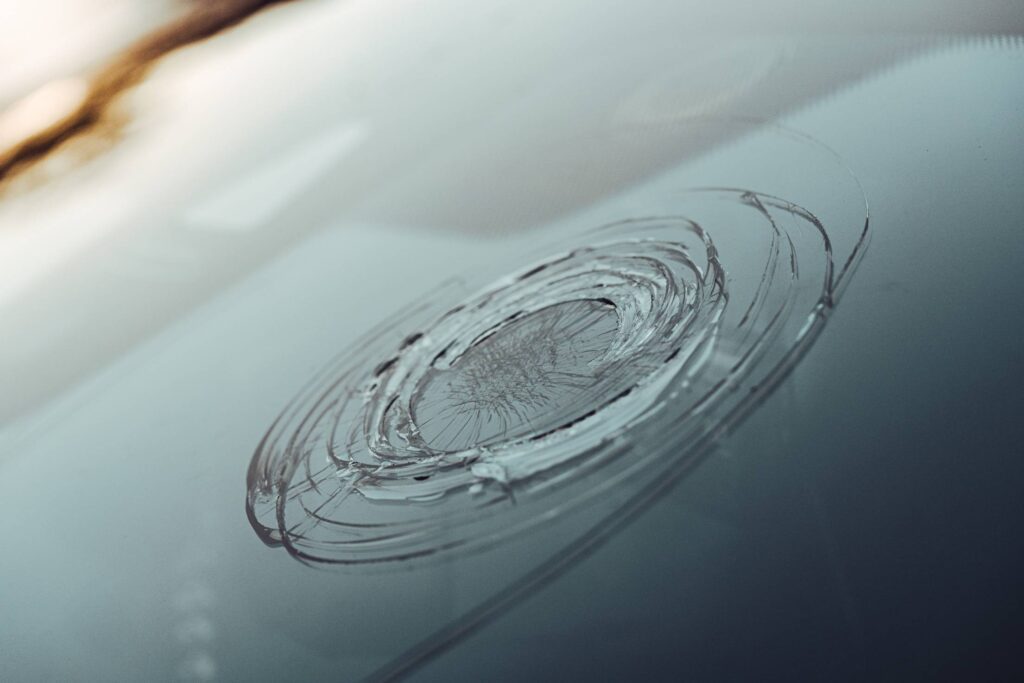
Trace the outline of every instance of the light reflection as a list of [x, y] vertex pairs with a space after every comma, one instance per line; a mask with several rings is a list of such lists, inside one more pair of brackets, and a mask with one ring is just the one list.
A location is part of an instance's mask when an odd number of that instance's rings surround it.
[[171, 0], [149, 0], [142, 2], [130, 0], [0, 0], [0, 97], [0, 109], [46, 82], [83, 73], [108, 58], [143, 33], [180, 11], [181, 3]]
[[0, 113], [0, 159], [17, 146], [67, 121], [83, 103], [88, 91], [88, 84], [83, 78], [66, 78], [50, 82], [34, 91]]

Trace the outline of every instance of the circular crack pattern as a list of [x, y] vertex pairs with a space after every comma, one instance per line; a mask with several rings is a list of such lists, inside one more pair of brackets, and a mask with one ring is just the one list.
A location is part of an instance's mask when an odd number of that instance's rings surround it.
[[[620, 221], [583, 234], [545, 258], [455, 303], [448, 294], [435, 295], [393, 318], [326, 367], [273, 424], [250, 463], [247, 509], [254, 528], [267, 544], [285, 546], [294, 556], [311, 563], [360, 564], [399, 560], [491, 545], [558, 516], [603, 501], [615, 490], [649, 487], [698, 454], [773, 386], [811, 340], [833, 304], [836, 285], [829, 234], [815, 216], [790, 202], [746, 190], [710, 190], [690, 193], [684, 203], [693, 214]], [[722, 256], [718, 235], [736, 258], [735, 270]]]

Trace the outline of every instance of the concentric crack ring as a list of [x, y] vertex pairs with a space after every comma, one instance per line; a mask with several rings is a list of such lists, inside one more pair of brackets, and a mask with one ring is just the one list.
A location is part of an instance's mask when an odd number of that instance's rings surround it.
[[[748, 190], [692, 191], [680, 205], [688, 214], [618, 221], [580, 235], [542, 259], [454, 304], [449, 293], [433, 296], [394, 318], [323, 371], [273, 424], [254, 456], [249, 471], [248, 514], [260, 538], [308, 562], [362, 564], [422, 557], [449, 550], [485, 547], [566, 512], [600, 502], [613, 487], [645, 487], [697, 452], [777, 380], [813, 336], [833, 302], [836, 286], [830, 237], [817, 217], [789, 202]], [[719, 235], [739, 261], [733, 266], [720, 254]]]

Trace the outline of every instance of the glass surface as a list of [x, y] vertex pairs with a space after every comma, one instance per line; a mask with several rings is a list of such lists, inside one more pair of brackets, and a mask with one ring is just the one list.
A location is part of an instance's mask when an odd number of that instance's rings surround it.
[[1020, 287], [1015, 274], [1024, 259], [1024, 42], [1017, 38], [955, 38], [847, 29], [838, 6], [793, 23], [741, 29], [700, 6], [548, 4], [329, 3], [288, 5], [167, 60], [135, 91], [137, 129], [107, 151], [0, 199], [0, 512], [8, 528], [0, 561], [0, 678], [7, 680], [275, 680], [608, 678], [914, 679], [1012, 672], [1022, 550], [1019, 532]]

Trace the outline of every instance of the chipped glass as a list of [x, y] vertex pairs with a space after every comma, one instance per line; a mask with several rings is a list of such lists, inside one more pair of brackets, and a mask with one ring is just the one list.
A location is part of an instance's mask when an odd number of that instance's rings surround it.
[[509, 239], [498, 264], [481, 264], [398, 312], [320, 371], [274, 422], [251, 460], [246, 511], [259, 538], [308, 563], [365, 566], [488, 547], [584, 508], [601, 520], [655, 496], [699, 458], [712, 443], [768, 395], [818, 336], [866, 243], [866, 203], [856, 181], [835, 155], [813, 140], [784, 128], [695, 120], [678, 126], [691, 139], [717, 138], [737, 141], [676, 172], [552, 225], [540, 240]]

